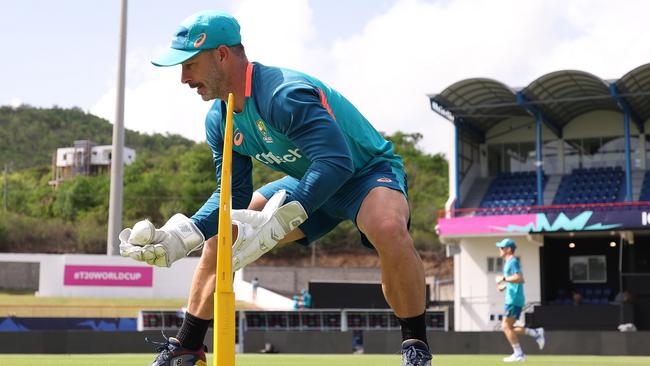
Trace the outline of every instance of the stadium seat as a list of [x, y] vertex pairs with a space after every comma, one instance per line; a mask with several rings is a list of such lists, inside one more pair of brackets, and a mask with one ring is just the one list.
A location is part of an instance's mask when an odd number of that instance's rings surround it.
[[[496, 208], [492, 211], [486, 210], [481, 211], [482, 215], [501, 214], [524, 214], [530, 211], [529, 206], [534, 205], [536, 201], [537, 189], [536, 182], [537, 176], [534, 170], [529, 172], [523, 172], [503, 173], [496, 177], [491, 184], [481, 202], [479, 207], [485, 207]], [[547, 176], [543, 176], [543, 187], [547, 180]]]
[[[584, 168], [574, 169], [571, 174], [565, 175], [562, 179], [555, 197], [553, 204], [578, 204], [601, 203], [608, 203], [621, 201], [623, 197], [622, 190], [622, 180], [623, 172], [621, 167], [598, 167], [585, 169]], [[648, 189], [648, 198], [650, 198], [650, 189]]]

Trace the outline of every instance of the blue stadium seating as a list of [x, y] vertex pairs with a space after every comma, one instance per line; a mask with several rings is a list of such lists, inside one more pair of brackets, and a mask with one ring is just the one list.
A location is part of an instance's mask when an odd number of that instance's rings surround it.
[[573, 169], [572, 173], [563, 177], [552, 204], [572, 204], [605, 203], [618, 202], [622, 201], [624, 185], [623, 187], [624, 174], [621, 167], [599, 167], [601, 168]]
[[[577, 288], [573, 291], [580, 293], [582, 297], [581, 304], [594, 305], [604, 305], [609, 304], [612, 292], [612, 288], [602, 287], [588, 287], [584, 288]], [[560, 305], [574, 305], [573, 294], [562, 288], [558, 288], [556, 298], [549, 303]]]
[[[563, 176], [552, 204], [584, 204], [622, 202], [624, 195], [624, 173], [622, 167], [611, 167], [587, 168], [574, 169], [570, 174]], [[502, 173], [492, 181], [480, 205], [481, 210], [477, 211], [476, 215], [522, 214], [530, 211], [528, 207], [536, 205], [537, 188], [535, 171], [527, 172]], [[640, 201], [650, 201], [650, 170], [645, 176]], [[544, 187], [548, 179], [545, 175], [542, 183]]]
[[[537, 189], [536, 184], [536, 171], [524, 172], [502, 173], [493, 180], [488, 189], [479, 207], [483, 209], [475, 213], [479, 215], [521, 214], [530, 211], [526, 208], [536, 204]], [[547, 176], [544, 176], [543, 187], [547, 180]]]

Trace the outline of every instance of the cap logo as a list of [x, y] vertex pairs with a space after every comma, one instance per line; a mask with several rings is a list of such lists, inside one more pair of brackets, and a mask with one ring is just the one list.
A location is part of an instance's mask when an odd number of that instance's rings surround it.
[[236, 145], [234, 146], [239, 146], [242, 144], [244, 137], [240, 130], [238, 129], [237, 129], [234, 134], [233, 143]]
[[393, 181], [389, 178], [385, 177], [380, 177], [382, 178], [378, 178], [377, 181], [378, 182], [389, 183]]
[[200, 33], [196, 40], [195, 40], [193, 44], [194, 48], [198, 48], [202, 46], [204, 43], [207, 37], [208, 36], [204, 33]]

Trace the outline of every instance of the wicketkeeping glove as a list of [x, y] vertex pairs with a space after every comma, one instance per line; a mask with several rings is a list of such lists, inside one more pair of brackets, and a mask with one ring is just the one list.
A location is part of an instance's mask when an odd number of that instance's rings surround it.
[[286, 191], [280, 190], [273, 195], [262, 211], [246, 210], [233, 210], [231, 215], [233, 223], [238, 226], [238, 236], [232, 247], [233, 263], [233, 271], [240, 269], [256, 260], [271, 249], [290, 232], [307, 220], [308, 216], [301, 204], [295, 201], [282, 205], [286, 197]]
[[203, 235], [193, 222], [184, 215], [179, 213], [171, 217], [159, 230], [148, 220], [143, 220], [135, 224], [133, 229], [127, 228], [122, 231], [119, 236], [120, 242], [120, 254], [124, 257], [129, 257], [135, 260], [162, 267], [170, 267], [173, 262], [186, 256], [193, 251], [201, 249], [205, 240]]

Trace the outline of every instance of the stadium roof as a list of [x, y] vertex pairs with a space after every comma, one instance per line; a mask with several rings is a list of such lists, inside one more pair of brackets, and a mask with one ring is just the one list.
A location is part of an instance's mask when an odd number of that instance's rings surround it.
[[528, 116], [527, 111], [517, 104], [516, 95], [514, 91], [504, 84], [496, 80], [481, 78], [473, 78], [460, 81], [446, 88], [442, 93], [431, 96], [431, 102], [437, 104], [457, 118], [464, 120], [484, 132], [496, 123], [504, 119], [517, 115]]
[[627, 73], [619, 80], [607, 81], [587, 72], [576, 70], [557, 71], [541, 76], [522, 89], [515, 89], [493, 79], [477, 78], [465, 79], [451, 85], [438, 94], [429, 95], [432, 109], [437, 113], [450, 120], [455, 120], [480, 140], [484, 140], [485, 132], [497, 123], [505, 119], [520, 116], [531, 116], [539, 115], [544, 123], [558, 136], [562, 136], [562, 129], [573, 119], [583, 114], [598, 110], [627, 111], [639, 130], [643, 131], [643, 122], [650, 118], [650, 64], [646, 64]]
[[650, 64], [645, 64], [627, 73], [615, 83], [619, 93], [628, 103], [633, 113], [634, 113], [643, 121], [650, 119]]

